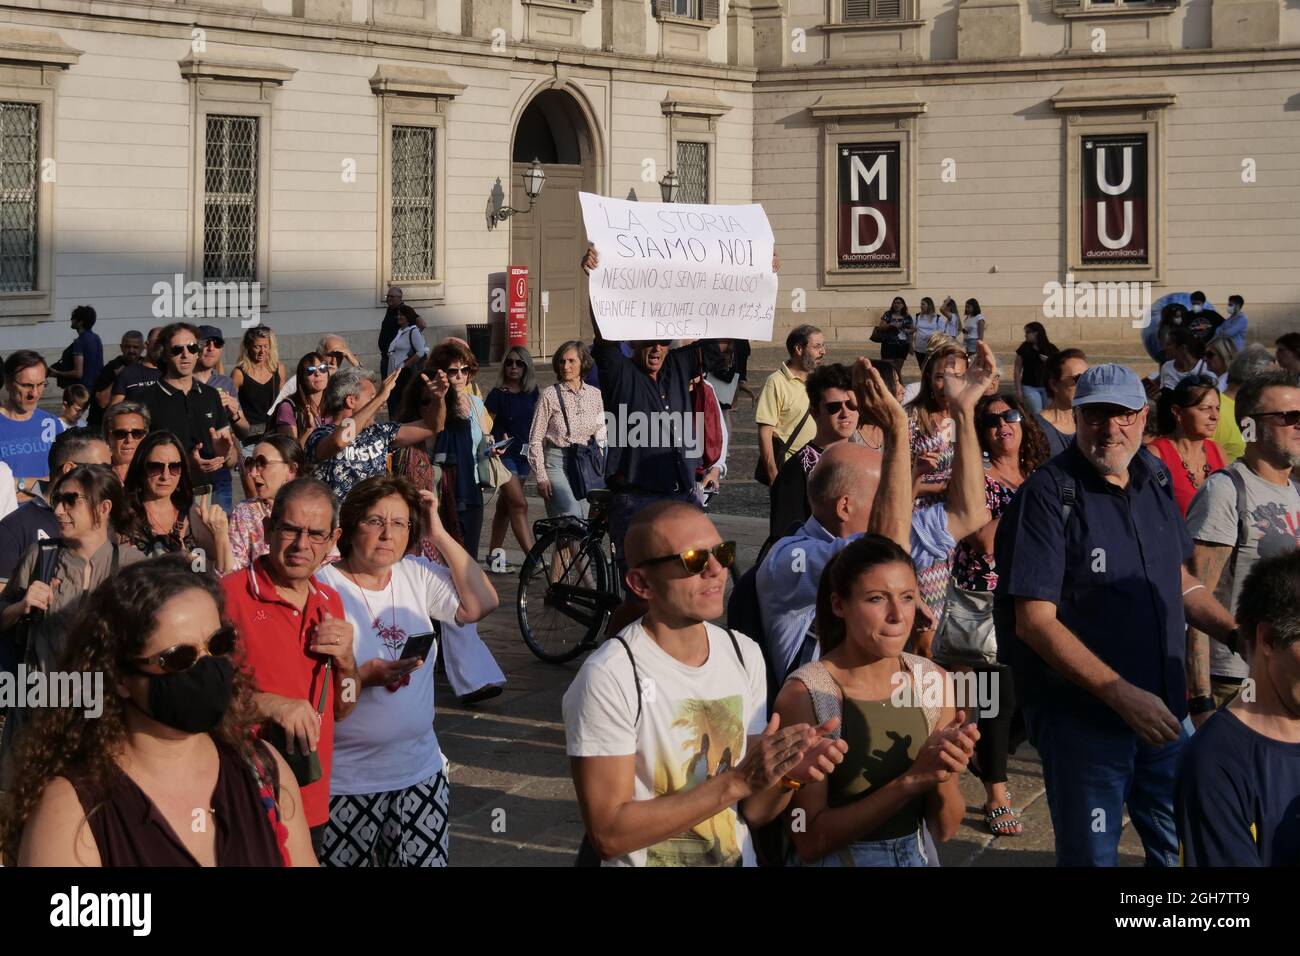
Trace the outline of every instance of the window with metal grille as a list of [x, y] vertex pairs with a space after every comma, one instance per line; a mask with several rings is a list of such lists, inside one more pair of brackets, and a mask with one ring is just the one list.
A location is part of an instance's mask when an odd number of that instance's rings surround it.
[[654, 0], [654, 9], [657, 15], [666, 14], [707, 22], [719, 22], [720, 0]]
[[36, 288], [37, 268], [38, 123], [39, 113], [37, 104], [0, 102], [0, 292], [32, 291]]
[[677, 146], [677, 173], [680, 182], [676, 201], [684, 203], [709, 204], [709, 147], [708, 143], [678, 141]]
[[205, 191], [204, 202], [203, 272], [205, 278], [232, 281], [257, 281], [259, 119], [251, 116], [208, 114], [206, 118]]
[[435, 145], [435, 129], [428, 127], [393, 126], [392, 131], [391, 234], [392, 280], [434, 279], [436, 270], [435, 249], [436, 224]]
[[853, 22], [902, 19], [902, 0], [844, 0], [844, 22]]

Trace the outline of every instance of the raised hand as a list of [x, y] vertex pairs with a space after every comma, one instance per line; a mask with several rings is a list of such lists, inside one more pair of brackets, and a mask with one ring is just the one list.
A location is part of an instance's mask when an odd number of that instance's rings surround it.
[[895, 396], [885, 384], [879, 373], [866, 357], [860, 357], [853, 369], [853, 387], [859, 406], [859, 421], [869, 421], [889, 430], [907, 427], [907, 414]]
[[982, 340], [977, 343], [977, 352], [974, 358], [970, 360], [964, 376], [958, 376], [953, 373], [945, 373], [944, 382], [945, 392], [950, 403], [972, 411], [996, 375], [996, 364], [991, 348]]
[[588, 248], [581, 262], [581, 266], [588, 275], [599, 265], [599, 258], [595, 246], [591, 244]]

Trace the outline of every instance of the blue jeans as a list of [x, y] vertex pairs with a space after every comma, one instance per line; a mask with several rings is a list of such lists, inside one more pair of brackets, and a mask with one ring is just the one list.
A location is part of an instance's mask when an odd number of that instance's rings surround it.
[[917, 833], [902, 837], [887, 840], [856, 842], [829, 854], [816, 862], [804, 864], [802, 866], [830, 868], [850, 867], [927, 867], [927, 862], [920, 845], [923, 833], [918, 829]]
[[1054, 831], [1058, 866], [1116, 866], [1125, 804], [1144, 846], [1147, 866], [1179, 866], [1179, 855], [1174, 814], [1174, 779], [1186, 735], [1161, 747], [1143, 744], [1130, 729], [1102, 725], [1063, 706], [1025, 705], [1024, 714], [1030, 740], [1039, 752]]
[[1023, 403], [1028, 414], [1041, 413], [1047, 402], [1046, 389], [1037, 387], [1022, 385]]

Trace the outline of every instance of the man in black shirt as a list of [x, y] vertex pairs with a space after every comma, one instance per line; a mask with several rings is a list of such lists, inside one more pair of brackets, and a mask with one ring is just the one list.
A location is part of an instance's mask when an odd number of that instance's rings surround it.
[[196, 483], [210, 484], [212, 474], [224, 467], [233, 467], [237, 460], [238, 444], [233, 440], [219, 390], [193, 378], [200, 348], [198, 329], [187, 323], [173, 323], [163, 329], [159, 336], [159, 353], [162, 360], [162, 378], [133, 389], [131, 398], [149, 409], [153, 429], [171, 430], [191, 454], [191, 473]]
[[114, 388], [117, 378], [124, 368], [138, 363], [145, 347], [145, 340], [143, 334], [137, 330], [131, 330], [124, 334], [120, 343], [121, 354], [106, 364], [93, 384], [89, 415], [87, 421], [87, 426], [96, 429], [101, 427], [104, 413], [114, 392]]
[[161, 364], [158, 354], [158, 338], [162, 330], [161, 326], [150, 329], [145, 344], [138, 361], [122, 369], [115, 381], [105, 408], [125, 400], [128, 392], [139, 385], [158, 380], [161, 374], [160, 369]]

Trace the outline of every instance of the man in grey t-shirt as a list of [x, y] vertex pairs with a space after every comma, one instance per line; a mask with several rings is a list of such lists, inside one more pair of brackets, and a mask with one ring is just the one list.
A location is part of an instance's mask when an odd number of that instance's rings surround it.
[[[1300, 488], [1292, 478], [1292, 469], [1300, 463], [1300, 375], [1276, 369], [1250, 378], [1238, 393], [1235, 414], [1245, 440], [1245, 455], [1229, 468], [1210, 476], [1194, 498], [1187, 515], [1187, 525], [1196, 545], [1190, 568], [1192, 574], [1216, 591], [1222, 604], [1234, 610], [1245, 578], [1258, 559], [1294, 550], [1300, 543]], [[1236, 694], [1250, 670], [1244, 658], [1193, 628], [1188, 633], [1189, 710], [1197, 727]]]

